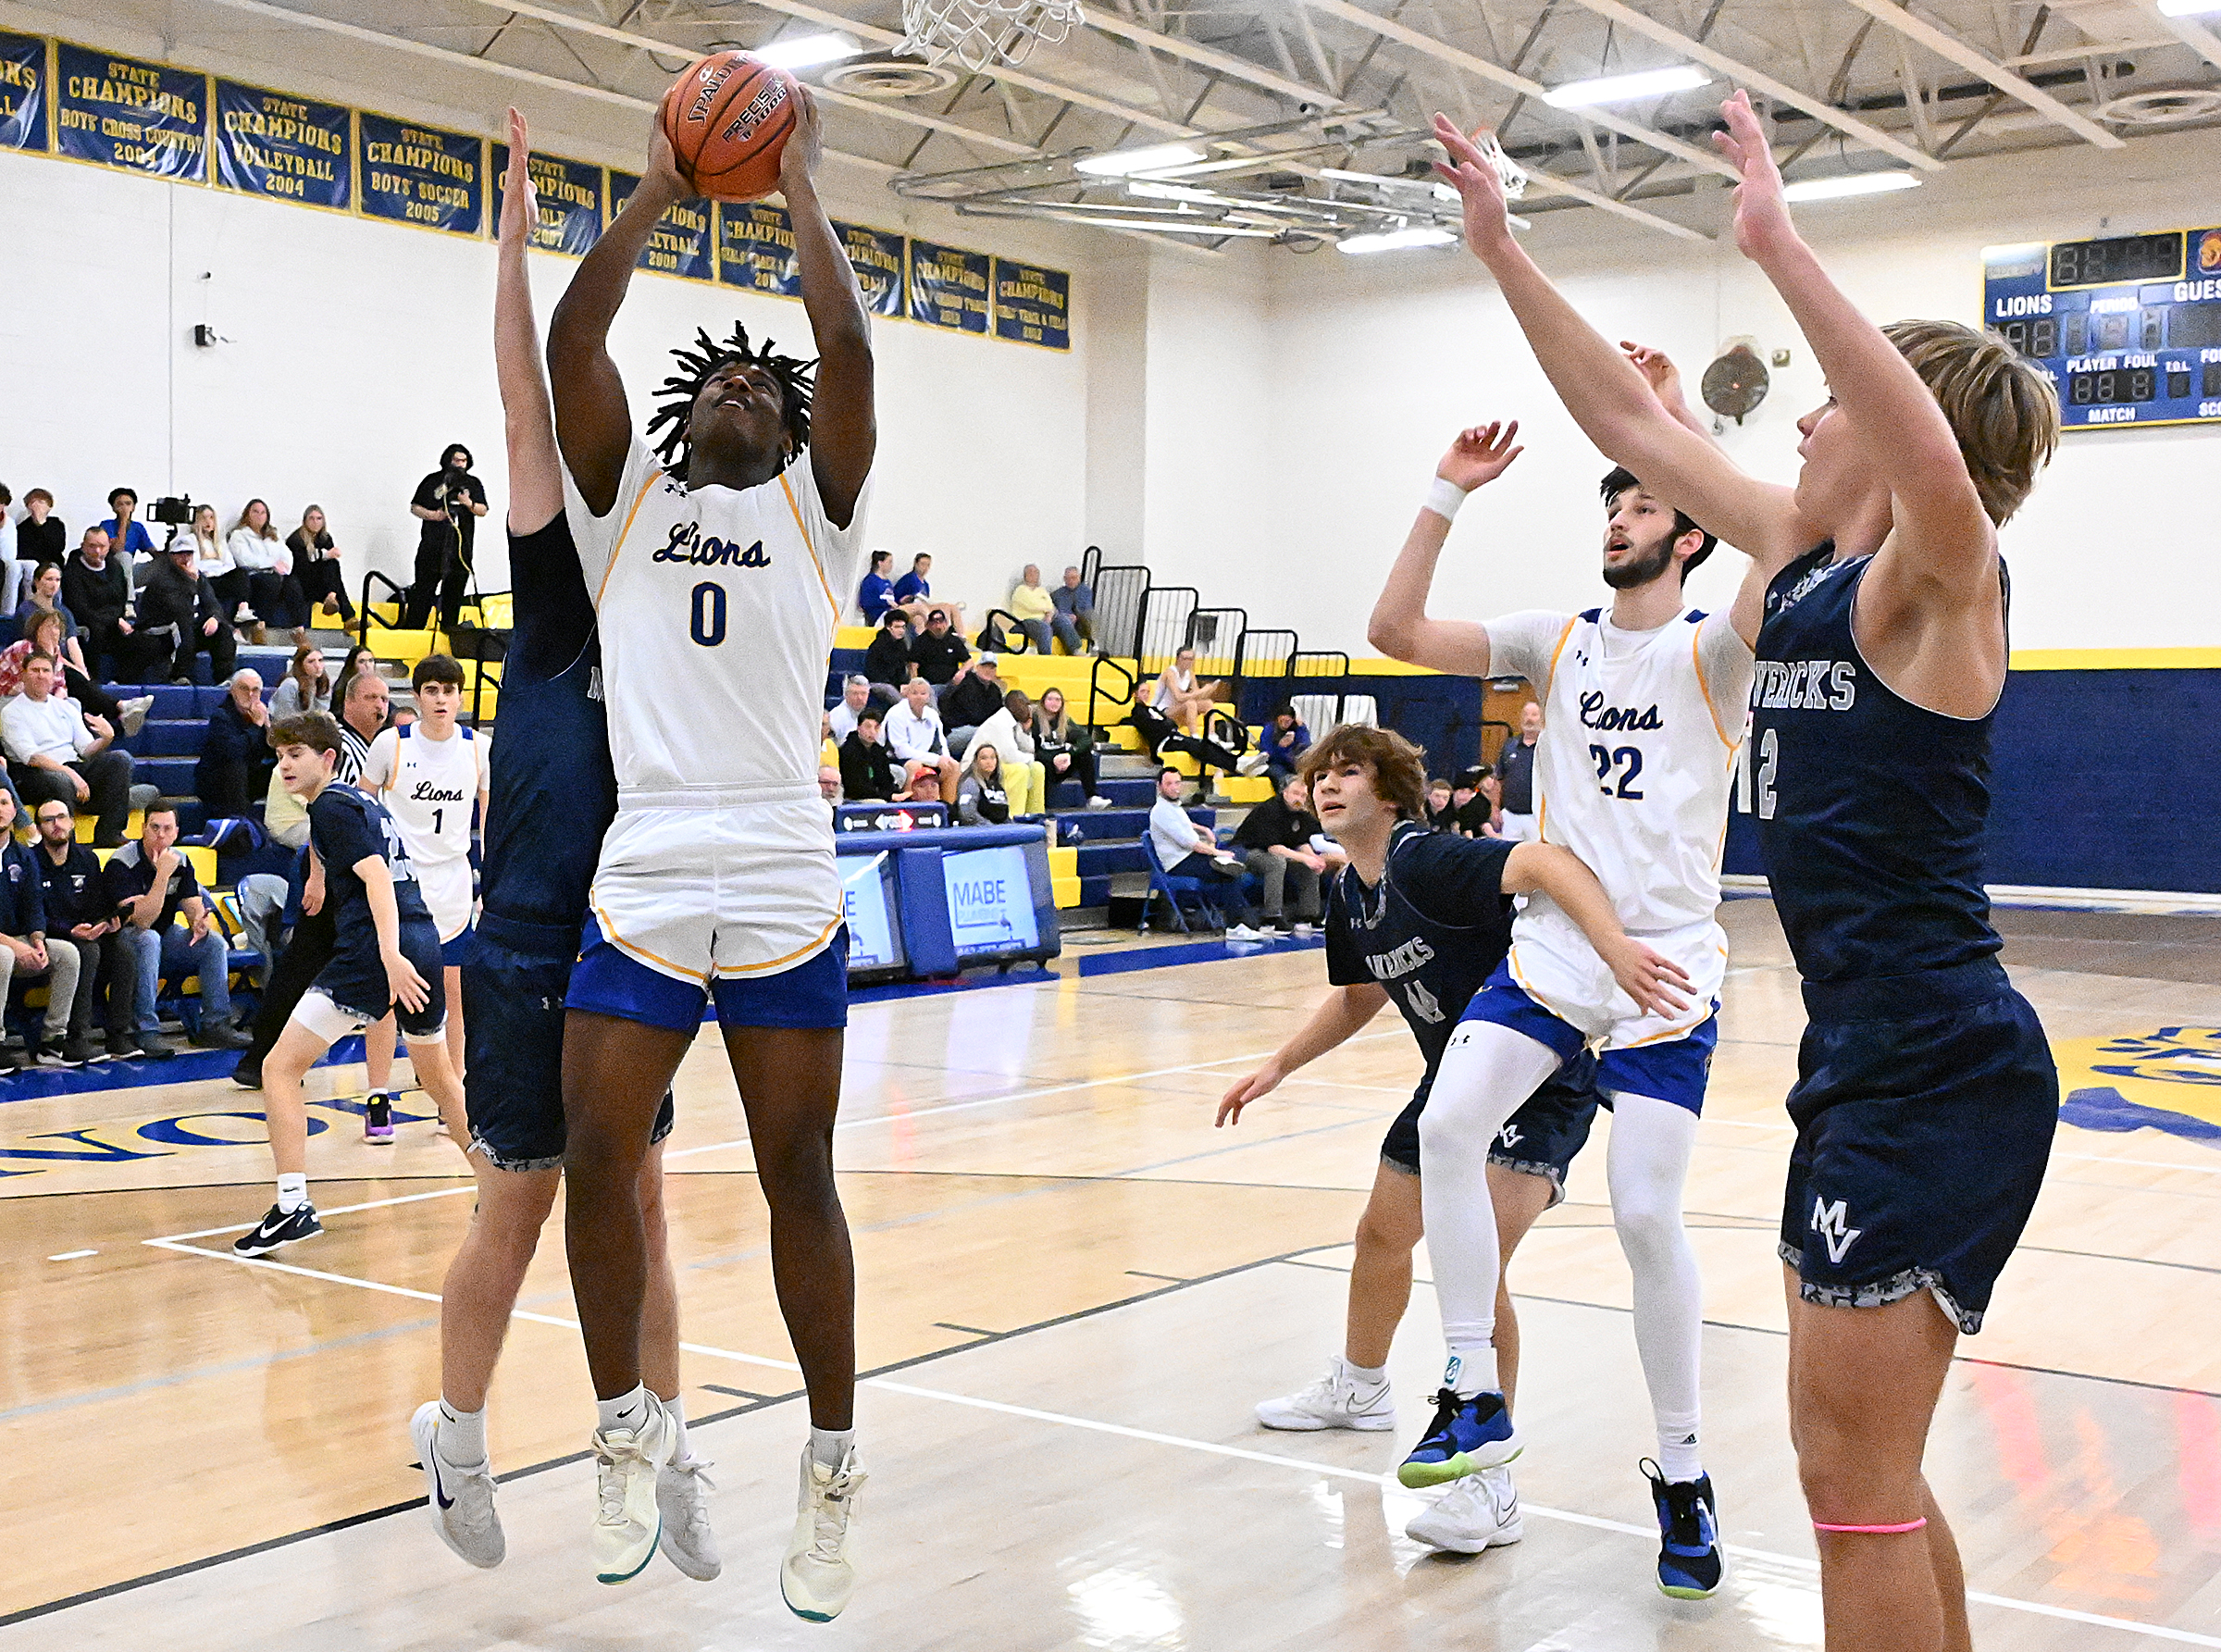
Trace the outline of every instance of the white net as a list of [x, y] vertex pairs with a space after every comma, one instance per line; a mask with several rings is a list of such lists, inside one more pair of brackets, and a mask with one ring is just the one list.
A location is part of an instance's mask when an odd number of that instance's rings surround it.
[[896, 50], [899, 55], [921, 56], [930, 65], [952, 56], [975, 73], [998, 63], [1015, 65], [1024, 61], [1036, 43], [1061, 43], [1085, 19], [1078, 0], [904, 0], [905, 38]]
[[1530, 177], [1516, 162], [1504, 152], [1493, 132], [1483, 134], [1478, 145], [1484, 157], [1493, 164], [1501, 181], [1508, 199], [1517, 200], [1522, 197], [1530, 182]]

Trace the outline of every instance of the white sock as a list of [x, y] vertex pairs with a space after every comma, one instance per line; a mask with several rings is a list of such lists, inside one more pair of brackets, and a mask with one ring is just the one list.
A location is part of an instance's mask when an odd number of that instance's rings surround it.
[[1389, 1380], [1386, 1367], [1368, 1368], [1359, 1366], [1344, 1358], [1343, 1364], [1346, 1374], [1359, 1384], [1368, 1386], [1379, 1385]]
[[688, 1460], [690, 1455], [689, 1441], [684, 1416], [683, 1393], [667, 1399], [657, 1397], [676, 1430], [676, 1443], [669, 1461], [676, 1463]]
[[1657, 1461], [1663, 1476], [1669, 1483], [1694, 1482], [1704, 1473], [1699, 1448], [1698, 1417], [1694, 1413], [1684, 1418], [1658, 1418]]
[[825, 1430], [813, 1426], [811, 1431], [810, 1448], [813, 1460], [828, 1468], [837, 1468], [854, 1444], [855, 1431], [852, 1427], [846, 1430]]
[[456, 1467], [465, 1468], [483, 1464], [487, 1459], [486, 1413], [483, 1408], [476, 1411], [465, 1412], [454, 1408], [443, 1396], [440, 1401], [439, 1426], [435, 1435], [435, 1446], [443, 1460]]
[[1491, 1343], [1457, 1342], [1450, 1345], [1444, 1381], [1460, 1398], [1470, 1398], [1484, 1393], [1500, 1393], [1495, 1350]]
[[614, 1399], [597, 1399], [598, 1429], [604, 1433], [615, 1429], [638, 1431], [646, 1422], [653, 1398], [644, 1385], [638, 1385], [631, 1390]]
[[307, 1187], [308, 1180], [304, 1174], [280, 1174], [276, 1177], [278, 1208], [282, 1212], [291, 1213], [308, 1202]]

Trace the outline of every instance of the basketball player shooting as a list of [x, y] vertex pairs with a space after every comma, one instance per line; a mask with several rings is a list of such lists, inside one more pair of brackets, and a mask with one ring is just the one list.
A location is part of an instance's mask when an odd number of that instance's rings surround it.
[[1491, 271], [1558, 395], [1596, 446], [1755, 558], [1732, 615], [1757, 655], [1752, 725], [1757, 826], [1774, 901], [1802, 977], [1808, 1020], [1788, 1110], [1796, 1127], [1781, 1235], [1788, 1302], [1791, 1431], [1819, 1552], [1828, 1652], [1960, 1652], [1972, 1646], [1958, 1551], [1922, 1472], [1925, 1440], [1958, 1335], [1975, 1333], [2039, 1193], [2057, 1118], [2058, 1081], [2041, 1024], [2000, 966], [1981, 876], [1991, 721], [2007, 673], [2006, 587], [1995, 531], [2021, 505], [2055, 442], [2060, 419], [2052, 385], [2001, 341], [1949, 321], [1868, 322], [1796, 234], [1763, 126], [1739, 91], [1714, 142], [1738, 168], [1734, 235], [1791, 310], [1828, 379], [1830, 400], [1799, 420], [1801, 471], [1793, 489], [1759, 482], [1665, 414], [1635, 368], [1582, 319], [1510, 236], [1503, 191], [1482, 146], [1436, 116], [1471, 250]]
[[619, 812], [602, 845], [580, 960], [570, 985], [564, 1064], [567, 1244], [574, 1290], [600, 1410], [599, 1447], [624, 1468], [642, 1531], [603, 1571], [621, 1574], [652, 1549], [655, 1477], [671, 1442], [656, 1397], [641, 1385], [640, 1327], [648, 1260], [638, 1189], [657, 1110], [710, 1000], [714, 1002], [769, 1211], [777, 1298], [809, 1391], [812, 1433], [800, 1464], [800, 1508], [780, 1581], [789, 1609], [817, 1621], [837, 1616], [854, 1588], [846, 1533], [862, 1475], [853, 1445], [854, 1289], [850, 1239], [833, 1177], [832, 1145], [847, 1009], [842, 892], [816, 776], [824, 675], [842, 598], [859, 578], [866, 483], [875, 450], [873, 357], [863, 301], [813, 181], [822, 149], [819, 117], [805, 90], [788, 86], [794, 114], [777, 174], [792, 221], [803, 302], [820, 357], [815, 366], [734, 336], [684, 352], [650, 432], [664, 431], [657, 452], [636, 435], [624, 386], [605, 342], [639, 255], [666, 207], [695, 193], [659, 130], [639, 190], [578, 269], [552, 317], [547, 354], [573, 533], [599, 619]]

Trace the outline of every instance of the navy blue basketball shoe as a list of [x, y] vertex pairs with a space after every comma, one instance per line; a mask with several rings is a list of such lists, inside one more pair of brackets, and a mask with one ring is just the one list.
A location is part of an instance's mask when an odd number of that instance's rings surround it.
[[1429, 1431], [1397, 1470], [1399, 1484], [1411, 1488], [1433, 1486], [1510, 1463], [1523, 1449], [1499, 1392], [1489, 1392], [1463, 1399], [1446, 1386], [1436, 1394], [1437, 1411]]
[[1667, 1596], [1681, 1599], [1706, 1599], [1719, 1588], [1724, 1573], [1714, 1493], [1708, 1473], [1690, 1482], [1667, 1482], [1657, 1464], [1646, 1458], [1640, 1464], [1649, 1483], [1662, 1537], [1656, 1568], [1658, 1587]]

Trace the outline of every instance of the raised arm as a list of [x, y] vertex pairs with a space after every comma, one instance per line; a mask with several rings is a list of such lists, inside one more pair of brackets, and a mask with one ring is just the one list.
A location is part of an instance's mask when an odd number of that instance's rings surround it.
[[1567, 408], [1601, 452], [1736, 548], [1778, 567], [1817, 542], [1797, 519], [1793, 491], [1748, 478], [1706, 440], [1677, 420], [1659, 402], [1640, 369], [1582, 317], [1515, 241], [1507, 218], [1507, 198], [1495, 164], [1446, 116], [1435, 116], [1434, 136], [1450, 154], [1450, 162], [1436, 168], [1461, 193], [1468, 246], [1494, 275], [1537, 359]]
[[780, 180], [793, 229], [802, 297], [819, 355], [812, 410], [810, 452], [818, 491], [829, 519], [838, 528], [848, 528], [875, 454], [875, 369], [867, 314], [853, 271], [814, 189], [814, 175], [822, 155], [822, 120], [809, 89], [798, 87], [797, 124], [789, 133], [781, 158]]
[[561, 465], [527, 270], [526, 252], [537, 213], [537, 197], [529, 174], [529, 131], [522, 114], [509, 108], [509, 166], [503, 215], [498, 236], [494, 342], [497, 379], [504, 415], [509, 477], [508, 528], [513, 534], [529, 534], [547, 525], [564, 507]]
[[1219, 1101], [1214, 1124], [1219, 1127], [1238, 1123], [1243, 1109], [1277, 1087], [1290, 1074], [1359, 1033], [1389, 1000], [1385, 987], [1370, 982], [1339, 987], [1322, 1000], [1303, 1026], [1257, 1071], [1234, 1084]]
[[1427, 504], [1421, 509], [1370, 617], [1367, 640], [1393, 659], [1448, 673], [1475, 677], [1488, 675], [1492, 651], [1485, 627], [1474, 621], [1432, 619], [1425, 611], [1439, 556], [1448, 536], [1452, 518], [1470, 492], [1501, 476], [1524, 450], [1514, 443], [1520, 427], [1516, 420], [1462, 430], [1441, 460]]
[[1526, 841], [1515, 847], [1506, 860], [1501, 887], [1507, 894], [1545, 893], [1564, 911], [1611, 970], [1621, 989], [1645, 1012], [1669, 1018], [1687, 1008], [1687, 1001], [1674, 990], [1689, 987], [1685, 972], [1677, 963], [1624, 933], [1611, 901], [1589, 867], [1570, 851], [1557, 845]]
[[614, 222], [583, 259], [552, 316], [547, 343], [559, 451], [589, 507], [599, 516], [613, 508], [633, 434], [622, 378], [607, 349], [608, 331], [627, 292], [638, 260], [665, 210], [692, 193], [678, 173], [660, 126], [653, 135], [646, 173]]

